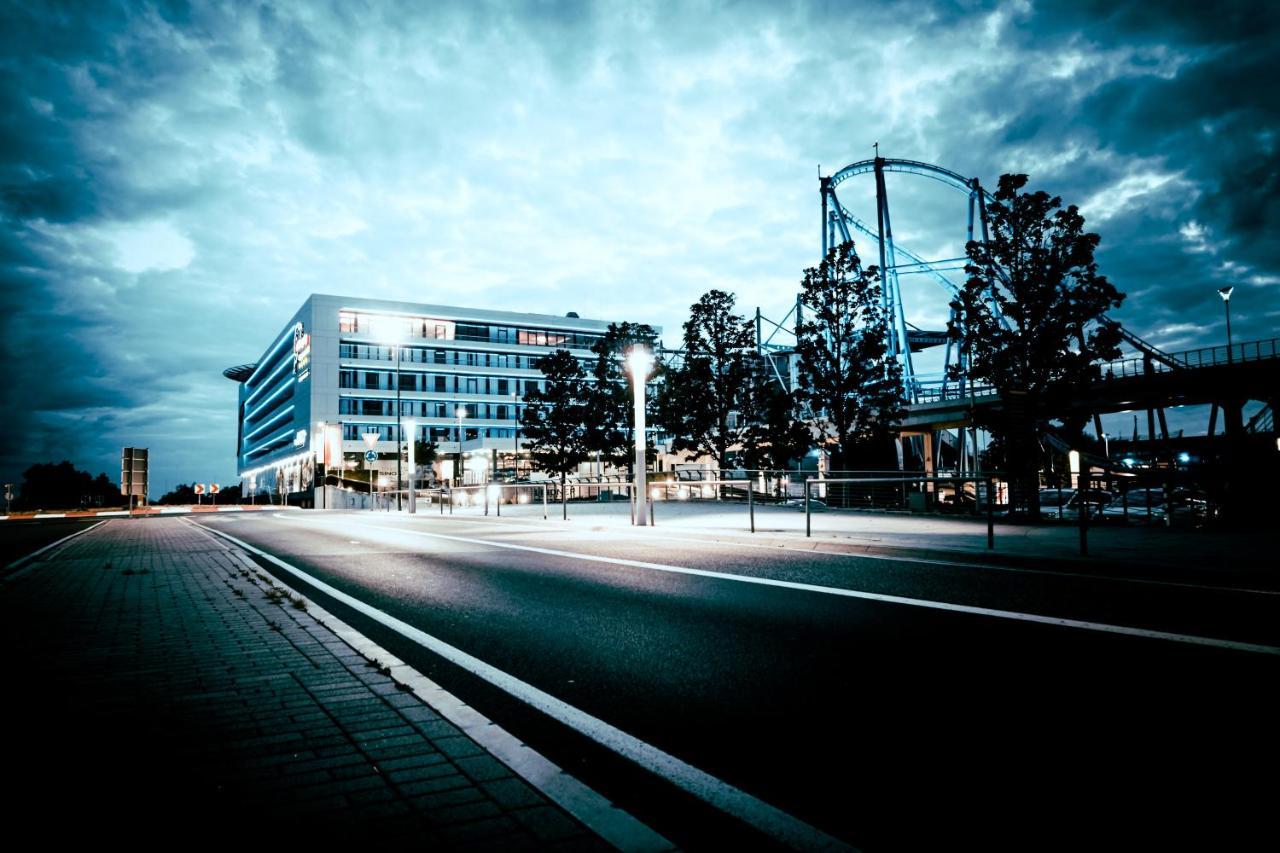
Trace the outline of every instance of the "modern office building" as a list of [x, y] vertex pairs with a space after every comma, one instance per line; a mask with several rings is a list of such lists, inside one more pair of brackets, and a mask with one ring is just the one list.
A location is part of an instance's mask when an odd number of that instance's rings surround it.
[[[437, 441], [440, 479], [479, 482], [528, 464], [528, 456], [519, 452], [519, 419], [525, 393], [542, 381], [536, 360], [561, 348], [580, 356], [588, 370], [595, 357], [590, 348], [605, 332], [610, 322], [567, 316], [541, 315], [314, 294], [308, 299], [255, 363], [230, 368], [223, 373], [239, 383], [238, 470], [247, 491], [285, 495], [308, 492], [315, 483], [315, 465], [324, 463], [330, 473], [368, 466], [394, 478], [398, 399], [404, 439]], [[363, 461], [370, 449], [376, 460]]]

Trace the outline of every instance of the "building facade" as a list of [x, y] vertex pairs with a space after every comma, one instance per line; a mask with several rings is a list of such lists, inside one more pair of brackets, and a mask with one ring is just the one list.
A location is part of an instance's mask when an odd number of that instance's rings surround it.
[[[316, 466], [323, 463], [330, 474], [370, 469], [396, 476], [397, 402], [404, 440], [436, 441], [440, 461], [435, 472], [441, 479], [483, 482], [498, 474], [513, 475], [527, 462], [518, 428], [525, 393], [543, 384], [537, 360], [561, 348], [581, 358], [588, 373], [596, 357], [590, 348], [607, 331], [609, 321], [399, 302], [314, 294], [308, 299], [256, 362], [223, 371], [239, 384], [237, 449], [238, 469], [246, 492], [286, 495], [309, 491], [316, 481]], [[371, 449], [376, 460], [364, 461]]]

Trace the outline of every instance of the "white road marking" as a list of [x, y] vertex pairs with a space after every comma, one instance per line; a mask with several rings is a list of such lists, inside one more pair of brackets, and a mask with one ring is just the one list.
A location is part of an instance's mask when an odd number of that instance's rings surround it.
[[[75, 532], [41, 548], [8, 564], [5, 570], [9, 572], [45, 553], [63, 544], [76, 537], [87, 533], [108, 522], [100, 521], [90, 526]], [[25, 575], [35, 567], [35, 563], [19, 571], [5, 575], [3, 581], [13, 580]]]
[[[662, 853], [675, 849], [668, 840], [499, 726], [396, 656], [327, 611], [299, 589], [281, 580], [306, 603], [306, 612], [359, 653], [389, 668], [393, 679], [411, 688], [415, 695], [468, 735], [550, 799], [620, 850]], [[231, 537], [188, 519], [182, 519], [251, 570], [261, 570], [246, 554], [221, 542], [215, 535], [234, 541]]]
[[[999, 571], [1024, 574], [1035, 574], [1144, 585], [1164, 586], [1236, 593], [1280, 596], [1280, 590], [1273, 590], [1171, 581], [1142, 578], [1120, 577], [1086, 573], [1031, 568], [929, 558], [867, 553], [826, 551], [782, 545], [745, 542], [735, 539], [718, 538], [710, 541], [722, 544], [769, 550], [782, 550], [805, 554], [815, 554], [823, 556], [911, 563]], [[708, 540], [679, 537], [665, 535], [667, 541], [708, 544]], [[844, 544], [831, 540], [822, 540], [826, 544], [838, 546]], [[707, 531], [711, 536], [720, 535], [713, 531]]]
[[[723, 580], [931, 609], [1143, 638], [1280, 656], [1280, 647], [1104, 623], [943, 602], [767, 578], [739, 575], [687, 567], [596, 555], [467, 537], [390, 527], [354, 521], [358, 526], [398, 533], [535, 553], [551, 556]], [[309, 522], [308, 518], [276, 516], [282, 520]]]
[[800, 849], [851, 849], [848, 845], [769, 804], [469, 654], [464, 651], [379, 610], [272, 555], [220, 530], [205, 528], [259, 556], [361, 613], [493, 685], [691, 794], [781, 842]]

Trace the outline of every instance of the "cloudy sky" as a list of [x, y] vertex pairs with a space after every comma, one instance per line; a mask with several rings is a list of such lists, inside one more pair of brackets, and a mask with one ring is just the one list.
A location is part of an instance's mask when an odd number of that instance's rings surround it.
[[[1274, 337], [1280, 312], [1278, 4], [1217, 2], [808, 3], [302, 2], [286, 3], [0, 2], [0, 254], [6, 430], [0, 472], [10, 481], [32, 462], [63, 459], [116, 477], [122, 444], [152, 447], [156, 495], [180, 481], [234, 481], [235, 387], [220, 369], [254, 359], [312, 291], [661, 323], [672, 343], [689, 304], [712, 286], [736, 292], [741, 309], [781, 319], [819, 249], [817, 176], [873, 154], [934, 162], [993, 185], [1000, 172], [1029, 172], [1032, 184], [1075, 202], [1102, 237], [1101, 268], [1129, 297], [1117, 316], [1136, 332], [1172, 350], [1219, 343], [1226, 337], [1217, 287], [1232, 283], [1235, 340]], [[926, 180], [904, 177], [889, 184], [898, 240], [926, 257], [960, 250], [965, 197]], [[919, 285], [909, 293], [910, 311], [923, 324], [943, 315], [941, 291]], [[875, 190], [851, 180], [841, 194], [855, 208]]]

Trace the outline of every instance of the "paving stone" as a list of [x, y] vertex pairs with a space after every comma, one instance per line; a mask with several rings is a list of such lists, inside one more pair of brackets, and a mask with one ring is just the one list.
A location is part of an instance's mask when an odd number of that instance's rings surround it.
[[[32, 792], [23, 802], [46, 802], [60, 766], [72, 767], [96, 795], [73, 810], [86, 829], [144, 806], [157, 822], [171, 803], [184, 809], [180, 831], [205, 836], [238, 831], [237, 841], [322, 839], [323, 843], [403, 841], [432, 849], [525, 850], [553, 843], [596, 842], [593, 837], [448, 722], [318, 623], [311, 613], [269, 601], [265, 572], [240, 553], [176, 518], [113, 520], [51, 552], [0, 597], [0, 628], [11, 645], [26, 649], [15, 670], [6, 672], [6, 730], [28, 732], [34, 718], [41, 736], [14, 738], [6, 746], [6, 770]], [[29, 702], [12, 702], [23, 684], [31, 685]]]

